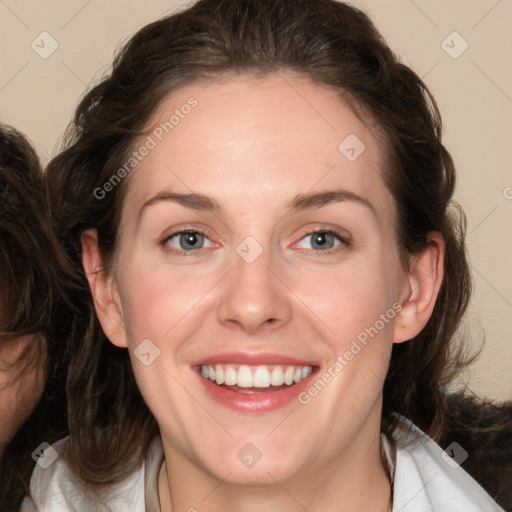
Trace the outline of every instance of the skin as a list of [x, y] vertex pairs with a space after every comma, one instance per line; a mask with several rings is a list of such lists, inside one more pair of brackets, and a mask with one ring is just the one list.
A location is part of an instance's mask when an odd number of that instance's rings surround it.
[[0, 458], [8, 443], [16, 433], [18, 429], [27, 418], [41, 396], [45, 381], [43, 367], [43, 361], [39, 361], [25, 370], [20, 377], [19, 373], [20, 367], [23, 363], [19, 359], [25, 349], [35, 342], [33, 336], [22, 336], [1, 344], [0, 348]]
[[[431, 314], [442, 279], [444, 244], [437, 232], [430, 235], [431, 244], [423, 254], [412, 257], [409, 272], [401, 266], [395, 235], [396, 206], [380, 175], [385, 163], [375, 130], [362, 122], [332, 91], [288, 72], [259, 78], [232, 76], [209, 84], [189, 85], [167, 97], [147, 126], [151, 130], [194, 95], [199, 105], [143, 159], [130, 181], [123, 207], [117, 261], [111, 272], [100, 272], [102, 261], [95, 230], [88, 230], [82, 235], [83, 260], [102, 326], [112, 343], [129, 349], [137, 382], [160, 427], [166, 460], [159, 477], [159, 496], [163, 510], [235, 511], [303, 510], [387, 511], [391, 489], [379, 454], [382, 389], [393, 343], [408, 341], [422, 330]], [[207, 396], [190, 365], [209, 355], [235, 351], [251, 353], [274, 352], [316, 362], [324, 372], [363, 330], [376, 322], [396, 302], [404, 307], [307, 406], [294, 401], [274, 412], [246, 415], [227, 409]], [[369, 201], [374, 209], [350, 200], [303, 211], [288, 211], [287, 205], [299, 194], [344, 189]], [[159, 201], [138, 213], [145, 201], [163, 191], [204, 193], [221, 206], [218, 212], [197, 211], [170, 201]], [[179, 235], [160, 245], [162, 239], [184, 228], [200, 229], [207, 235], [203, 248], [180, 257], [169, 250], [180, 248]], [[333, 228], [352, 241], [349, 247], [334, 242], [339, 251], [327, 254], [313, 246], [309, 230]], [[146, 368], [132, 352], [147, 337], [161, 350], [160, 356]], [[356, 134], [367, 148], [351, 163], [337, 148], [349, 134]], [[252, 236], [264, 251], [253, 263], [246, 263], [235, 250], [246, 236]], [[236, 454], [248, 441], [262, 451], [262, 459], [250, 469], [242, 465]]]

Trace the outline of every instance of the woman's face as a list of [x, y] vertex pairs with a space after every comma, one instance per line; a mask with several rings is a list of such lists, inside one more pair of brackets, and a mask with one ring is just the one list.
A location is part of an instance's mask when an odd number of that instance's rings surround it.
[[401, 266], [395, 233], [396, 215], [394, 200], [382, 181], [383, 157], [375, 134], [331, 91], [287, 73], [258, 79], [240, 76], [186, 87], [167, 98], [149, 123], [150, 138], [142, 137], [135, 149], [139, 163], [131, 175], [122, 213], [117, 264], [113, 272], [114, 300], [120, 314], [108, 312], [124, 329], [111, 329], [108, 334], [115, 344], [128, 346], [139, 388], [160, 426], [168, 460], [185, 462], [231, 482], [275, 483], [299, 473], [316, 472], [344, 452], [362, 450], [380, 429], [382, 388], [390, 357], [396, 316], [411, 289]]

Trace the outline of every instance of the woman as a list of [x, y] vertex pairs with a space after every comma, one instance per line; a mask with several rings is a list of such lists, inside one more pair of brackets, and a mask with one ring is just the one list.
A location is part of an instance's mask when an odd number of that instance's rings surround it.
[[465, 460], [464, 446], [453, 446], [445, 452], [429, 438], [440, 439], [449, 419], [445, 387], [464, 362], [452, 339], [471, 295], [464, 241], [464, 216], [451, 201], [456, 177], [452, 160], [441, 141], [441, 121], [435, 102], [419, 77], [395, 58], [365, 14], [347, 5], [331, 1], [201, 0], [185, 11], [146, 26], [131, 39], [116, 59], [111, 75], [90, 91], [79, 106], [64, 149], [47, 167], [48, 190], [57, 233], [91, 292], [75, 325], [68, 385], [70, 436], [53, 446], [60, 456], [48, 470], [36, 469], [31, 484], [33, 502], [27, 500], [22, 510], [241, 510], [452, 511], [502, 510], [460, 466]]
[[[42, 174], [37, 155], [26, 138], [13, 128], [0, 123], [0, 459], [0, 511], [17, 511], [29, 485], [29, 478], [35, 464], [38, 447], [44, 442], [54, 442], [66, 434], [64, 387], [65, 379], [60, 355], [63, 344], [56, 343], [66, 318], [62, 316], [61, 273], [56, 272], [57, 267], [44, 197]], [[60, 311], [58, 325], [55, 320]], [[44, 391], [44, 398], [39, 400]]]

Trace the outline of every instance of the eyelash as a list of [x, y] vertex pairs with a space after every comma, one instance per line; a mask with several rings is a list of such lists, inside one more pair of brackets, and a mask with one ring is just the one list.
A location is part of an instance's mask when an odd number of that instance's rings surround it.
[[351, 247], [352, 245], [349, 239], [348, 239], [342, 235], [338, 231], [331, 229], [320, 228], [318, 229], [309, 231], [305, 233], [301, 236], [300, 241], [308, 236], [313, 235], [318, 233], [323, 234], [329, 234], [333, 235], [341, 243], [336, 247], [323, 251], [312, 249], [302, 249], [309, 254], [317, 254], [330, 255], [338, 253]]
[[[341, 243], [336, 247], [323, 251], [312, 249], [302, 249], [308, 254], [312, 253], [317, 254], [331, 255], [352, 247], [351, 241], [335, 230], [320, 228], [321, 229], [312, 230], [307, 232], [302, 235], [299, 241], [303, 240], [306, 237], [317, 233], [326, 234], [332, 234]], [[199, 229], [183, 229], [165, 236], [159, 243], [164, 250], [180, 257], [185, 257], [195, 255], [203, 249], [198, 249], [189, 251], [185, 251], [178, 249], [169, 247], [168, 242], [173, 236], [189, 233], [200, 234], [208, 238], [208, 235]]]

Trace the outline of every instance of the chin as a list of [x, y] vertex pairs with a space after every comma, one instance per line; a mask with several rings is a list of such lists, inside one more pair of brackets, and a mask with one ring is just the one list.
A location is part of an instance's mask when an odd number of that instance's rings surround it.
[[275, 486], [276, 480], [280, 482], [290, 480], [298, 474], [305, 463], [301, 457], [297, 457], [296, 445], [283, 450], [284, 446], [280, 442], [280, 449], [272, 449], [268, 442], [263, 446], [263, 442], [259, 443], [261, 448], [257, 447], [258, 442], [248, 441], [244, 443], [236, 443], [236, 447], [225, 449], [215, 454], [210, 454], [198, 462], [209, 473], [219, 480], [234, 485], [266, 486], [270, 485]]

